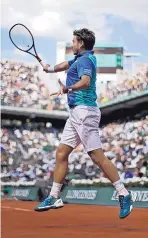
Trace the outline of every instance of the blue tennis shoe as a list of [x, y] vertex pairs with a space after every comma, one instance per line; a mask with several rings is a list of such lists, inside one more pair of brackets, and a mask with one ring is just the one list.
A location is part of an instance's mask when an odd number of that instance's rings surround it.
[[121, 195], [119, 197], [120, 209], [120, 211], [119, 215], [120, 219], [126, 218], [131, 212], [133, 208], [133, 203], [136, 201], [137, 195], [136, 193], [132, 192], [129, 191], [129, 195], [125, 196]]
[[50, 209], [55, 209], [60, 208], [64, 206], [63, 202], [61, 198], [55, 198], [51, 196], [48, 197], [42, 202], [37, 206], [36, 206], [34, 210], [38, 212], [48, 211]]

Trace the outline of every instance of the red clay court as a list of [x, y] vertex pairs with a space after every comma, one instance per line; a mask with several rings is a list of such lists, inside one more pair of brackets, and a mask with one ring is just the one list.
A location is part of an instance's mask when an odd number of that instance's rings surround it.
[[118, 237], [119, 238], [146, 238], [148, 235], [148, 209], [144, 208], [135, 208], [131, 215], [127, 218], [121, 221], [118, 217], [118, 212], [119, 208], [115, 207], [96, 206], [88, 205], [65, 205], [65, 207], [61, 209], [55, 210], [51, 210], [47, 212], [38, 213], [34, 212], [34, 208], [37, 203], [33, 202], [9, 201], [2, 201], [2, 238], [84, 238], [102, 238], [107, 237], [114, 238]]

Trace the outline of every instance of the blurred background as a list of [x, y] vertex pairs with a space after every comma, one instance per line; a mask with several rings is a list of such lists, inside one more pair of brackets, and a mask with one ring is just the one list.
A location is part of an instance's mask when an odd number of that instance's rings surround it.
[[[96, 35], [96, 42], [94, 50], [97, 60], [97, 81], [96, 85], [98, 97], [97, 101], [102, 113], [100, 133], [102, 143], [102, 147], [106, 155], [117, 167], [122, 180], [132, 179], [132, 181], [140, 181], [144, 178], [148, 178], [148, 59], [147, 34], [148, 22], [146, 10], [146, 5], [142, 6], [135, 0], [131, 18], [131, 11], [127, 11], [131, 6], [125, 1], [124, 5], [116, 3], [114, 8], [109, 5], [96, 1], [92, 4], [87, 0], [88, 5], [84, 12], [81, 7], [84, 3], [82, 0], [80, 5], [72, 1], [74, 5], [72, 10], [67, 1], [52, 3], [49, 1], [37, 1], [36, 7], [26, 11], [23, 1], [16, 1], [12, 6], [12, 1], [9, 0], [2, 3], [2, 15], [1, 36], [2, 42], [1, 63], [1, 176], [2, 184], [36, 184], [37, 181], [45, 181], [48, 185], [52, 181], [55, 163], [55, 157], [56, 149], [60, 142], [61, 135], [68, 115], [68, 108], [66, 95], [57, 98], [53, 97], [49, 97], [48, 93], [58, 89], [58, 77], [65, 83], [66, 77], [66, 72], [55, 74], [47, 74], [43, 72], [41, 66], [30, 56], [24, 53], [21, 53], [13, 47], [8, 37], [8, 30], [13, 24], [20, 22], [27, 25], [32, 31], [35, 37], [36, 47], [41, 57], [46, 63], [53, 64], [72, 59], [73, 55], [71, 45], [72, 37], [72, 30], [76, 28], [87, 27], [95, 31]], [[69, 157], [69, 164], [66, 182], [74, 184], [90, 181], [105, 181], [105, 175], [97, 166], [93, 164], [88, 155], [84, 153], [82, 144], [73, 151]], [[6, 10], [10, 17], [6, 19]], [[31, 6], [35, 2], [31, 1]]]

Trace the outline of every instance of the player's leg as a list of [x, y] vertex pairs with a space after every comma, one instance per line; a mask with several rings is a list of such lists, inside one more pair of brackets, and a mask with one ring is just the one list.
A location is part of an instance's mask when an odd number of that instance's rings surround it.
[[119, 216], [120, 218], [124, 218], [128, 216], [131, 212], [133, 207], [133, 203], [136, 199], [136, 194], [134, 193], [128, 192], [124, 185], [120, 179], [117, 169], [113, 164], [104, 154], [102, 150], [102, 149], [99, 148], [88, 152], [89, 155], [95, 164], [99, 166], [101, 170], [105, 173], [107, 177], [112, 183], [118, 193], [119, 197], [120, 207], [120, 211]]
[[131, 196], [120, 179], [117, 169], [113, 164], [104, 154], [101, 148], [101, 143], [99, 133], [99, 126], [101, 114], [99, 110], [94, 108], [89, 107], [91, 108], [77, 109], [75, 118], [73, 125], [74, 125], [78, 133], [82, 143], [85, 149], [95, 164], [96, 164], [101, 168], [108, 178], [112, 183], [119, 195], [119, 199], [121, 207], [120, 214], [120, 218], [123, 218], [127, 216], [131, 212], [132, 200], [136, 199], [134, 193], [133, 195], [134, 197]]
[[60, 143], [59, 147], [57, 148], [56, 155], [56, 163], [54, 173], [54, 181], [51, 189], [50, 196], [57, 198], [58, 198], [63, 184], [65, 178], [67, 173], [68, 165], [68, 158], [70, 153], [71, 153], [73, 149], [74, 148], [70, 146], [65, 144]]
[[[88, 154], [91, 158], [94, 163], [99, 166], [100, 169], [105, 173], [107, 177], [113, 184], [117, 181], [120, 180], [120, 179], [117, 169], [114, 165], [105, 155], [101, 148], [98, 147], [98, 149], [93, 149], [95, 150], [88, 151]], [[121, 190], [123, 191], [117, 191], [122, 193], [122, 195], [128, 195], [128, 191], [125, 189]]]
[[54, 172], [54, 180], [49, 197], [48, 197], [35, 208], [35, 211], [41, 212], [42, 211], [46, 211], [50, 209], [53, 209], [63, 207], [63, 203], [60, 197], [60, 193], [63, 183], [63, 181], [66, 175], [68, 166], [68, 157], [69, 155], [76, 146], [80, 143], [80, 139], [75, 129], [72, 125], [70, 120], [68, 119], [65, 126], [59, 147], [57, 148], [56, 155], [56, 164]]

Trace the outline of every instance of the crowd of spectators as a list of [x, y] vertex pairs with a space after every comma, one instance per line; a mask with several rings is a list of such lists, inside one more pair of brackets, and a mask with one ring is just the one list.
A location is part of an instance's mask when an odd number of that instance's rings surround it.
[[[2, 158], [1, 160], [2, 172], [1, 176], [9, 181], [18, 181], [23, 182], [36, 180], [40, 178], [47, 180], [52, 177], [55, 165], [55, 159], [56, 149], [59, 144], [62, 131], [52, 127], [52, 123], [31, 123], [28, 118], [25, 125], [20, 121], [16, 121], [6, 120], [2, 120], [1, 139], [1, 152]], [[106, 155], [117, 167], [120, 175], [122, 179], [137, 177], [148, 176], [148, 115], [139, 121], [133, 121], [118, 123], [112, 123], [100, 129], [100, 134], [102, 143], [102, 147]], [[1, 105], [20, 107], [23, 108], [28, 108], [54, 110], [68, 110], [66, 96], [57, 98], [49, 98], [46, 87], [39, 76], [38, 67], [34, 65], [28, 64], [19, 61], [1, 60]], [[132, 76], [116, 83], [110, 83], [106, 85], [106, 90], [101, 93], [98, 98], [99, 105], [116, 100], [122, 99], [125, 97], [146, 91], [148, 88], [148, 66], [145, 66]], [[84, 153], [82, 144], [73, 151], [69, 157], [68, 177], [94, 178], [104, 178], [105, 174], [91, 161], [89, 156]]]
[[2, 90], [1, 95], [1, 104], [3, 105], [20, 107], [29, 108], [27, 107], [34, 108], [46, 108], [48, 103], [45, 92], [45, 88], [43, 83], [42, 85], [40, 78], [38, 76], [38, 67], [33, 65], [26, 65], [22, 62], [21, 62], [2, 60], [1, 63], [1, 86]]
[[51, 99], [49, 96], [48, 90], [47, 88], [39, 76], [39, 70], [37, 65], [31, 64], [26, 64], [22, 62], [18, 61], [2, 60], [0, 70], [1, 68], [1, 104], [7, 106], [11, 106], [25, 108], [43, 109], [52, 110], [66, 110], [65, 108], [66, 102], [66, 98], [64, 99], [65, 98], [60, 99], [56, 98]]
[[110, 102], [114, 100], [122, 100], [127, 97], [130, 96], [138, 95], [136, 94], [142, 93], [147, 90], [148, 90], [148, 65], [144, 65], [146, 66], [141, 67], [138, 72], [133, 73], [129, 77], [128, 73], [127, 76], [123, 79], [118, 82], [110, 82], [106, 84], [106, 88], [103, 92], [99, 94], [98, 101], [99, 104], [102, 104]]
[[[42, 109], [53, 110], [62, 110], [67, 111], [68, 107], [67, 106], [67, 102], [66, 95], [58, 98], [54, 97], [49, 97], [47, 88], [46, 87], [39, 76], [38, 71], [38, 66], [28, 64], [24, 64], [23, 62], [18, 61], [2, 60], [1, 63], [1, 104], [4, 105], [21, 107], [26, 108]], [[103, 92], [99, 94], [98, 99], [98, 104], [102, 105], [102, 104], [116, 100], [123, 99], [127, 96], [137, 94], [138, 92], [142, 92], [148, 89], [148, 64], [132, 76], [116, 83], [112, 83], [106, 84], [106, 88]]]
[[[22, 121], [9, 121], [9, 127], [3, 124], [2, 120], [1, 141], [1, 149], [2, 157], [1, 161], [2, 169], [2, 177], [7, 177], [7, 181], [19, 181], [23, 182], [36, 180], [40, 178], [41, 179], [47, 180], [52, 177], [55, 165], [55, 159], [56, 149], [60, 142], [61, 135], [62, 131], [52, 127], [51, 123], [32, 123], [28, 120], [25, 125], [20, 122]], [[116, 166], [122, 179], [138, 177], [148, 177], [148, 115], [146, 117], [138, 121], [133, 121], [118, 123], [111, 123], [100, 129], [100, 134], [102, 143], [102, 147], [106, 155]], [[69, 156], [68, 176], [76, 178], [104, 178], [105, 174], [99, 170], [99, 168], [95, 165], [93, 163], [88, 155], [84, 153], [82, 145], [79, 145]]]

